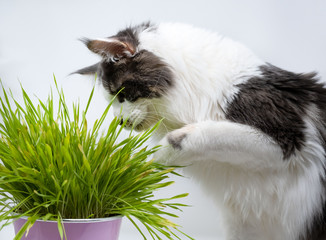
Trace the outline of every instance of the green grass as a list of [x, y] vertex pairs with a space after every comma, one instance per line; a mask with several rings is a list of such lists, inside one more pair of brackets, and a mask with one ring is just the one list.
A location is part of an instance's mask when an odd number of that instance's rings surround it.
[[73, 104], [72, 115], [69, 111], [63, 91], [59, 89], [55, 79], [56, 92], [59, 100], [55, 104], [52, 92], [46, 101], [39, 100], [37, 104], [33, 103], [31, 99], [22, 87], [23, 104], [18, 103], [9, 91], [2, 86], [2, 96], [0, 100], [0, 115], [2, 119], [0, 126], [0, 210], [0, 219], [2, 227], [23, 216], [28, 216], [28, 220], [14, 240], [21, 238], [26, 230], [30, 228], [37, 219], [58, 221], [58, 229], [62, 239], [66, 239], [61, 219], [100, 218], [118, 215], [123, 215], [131, 221], [145, 239], [144, 229], [148, 232], [152, 239], [180, 239], [175, 233], [180, 232], [185, 236], [189, 237], [180, 231], [180, 227], [169, 220], [170, 217], [178, 217], [173, 212], [186, 205], [177, 202], [188, 194], [182, 194], [160, 199], [154, 198], [154, 192], [168, 186], [173, 183], [169, 178], [170, 173], [175, 174], [173, 168], [169, 168], [148, 160], [148, 157], [156, 151], [159, 147], [150, 148], [146, 146], [146, 142], [158, 125], [142, 133], [135, 135], [131, 132], [129, 136], [120, 142], [116, 141], [121, 133], [126, 121], [120, 126], [120, 119], [114, 118], [105, 131], [100, 130], [112, 104], [112, 100], [101, 116], [97, 119], [92, 127], [87, 126], [86, 115], [91, 103], [95, 88], [91, 92], [86, 107], [81, 111], [79, 103]]

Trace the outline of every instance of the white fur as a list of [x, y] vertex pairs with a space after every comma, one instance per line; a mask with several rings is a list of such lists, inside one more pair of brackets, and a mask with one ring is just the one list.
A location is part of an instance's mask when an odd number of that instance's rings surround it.
[[[302, 232], [303, 226], [310, 221], [320, 204], [323, 190], [320, 180], [323, 167], [322, 159], [325, 153], [321, 145], [314, 122], [310, 119], [306, 118], [306, 141], [304, 149], [292, 156], [290, 160], [284, 162], [281, 148], [269, 137], [251, 127], [227, 121], [224, 114], [228, 104], [238, 92], [236, 84], [245, 83], [248, 78], [259, 74], [258, 67], [264, 63], [244, 46], [229, 39], [207, 31], [180, 24], [159, 24], [156, 31], [145, 31], [139, 34], [140, 45], [138, 49], [146, 49], [160, 57], [171, 66], [175, 80], [175, 86], [164, 96], [151, 102], [139, 102], [122, 109], [135, 122], [143, 121], [150, 116], [149, 124], [163, 117], [165, 118], [160, 132], [161, 142], [165, 147], [155, 155], [157, 160], [169, 164], [190, 165], [183, 170], [200, 182], [202, 187], [214, 198], [225, 218], [228, 240], [295, 240]], [[177, 140], [183, 135], [187, 136], [181, 142], [181, 150], [175, 149], [168, 144], [168, 138]], [[120, 106], [115, 107], [120, 111]]]
[[[247, 76], [257, 75], [257, 66], [262, 64], [262, 61], [253, 55], [247, 48], [240, 44], [231, 40], [210, 32], [182, 24], [166, 24], [159, 24], [157, 31], [142, 32], [139, 36], [141, 44], [139, 48], [151, 51], [161, 58], [173, 67], [173, 71], [176, 79], [176, 85], [168, 95], [161, 103], [164, 107], [158, 106], [158, 111], [164, 111], [169, 117], [171, 121], [186, 124], [192, 123], [209, 119], [215, 120], [224, 118], [223, 112], [228, 100], [233, 97], [237, 90], [233, 85], [245, 80]], [[184, 108], [184, 112], [179, 110]]]

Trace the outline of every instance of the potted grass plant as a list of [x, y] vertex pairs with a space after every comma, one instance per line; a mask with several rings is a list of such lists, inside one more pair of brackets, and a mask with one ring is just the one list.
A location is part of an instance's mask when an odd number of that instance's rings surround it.
[[144, 238], [149, 235], [151, 239], [179, 239], [178, 233], [191, 238], [180, 231], [180, 227], [172, 222], [168, 218], [177, 216], [174, 211], [185, 205], [178, 203], [179, 199], [184, 197], [188, 194], [181, 194], [171, 197], [156, 199], [153, 193], [170, 185], [169, 174], [176, 174], [173, 169], [158, 164], [147, 158], [158, 149], [158, 146], [150, 148], [145, 143], [158, 125], [149, 130], [139, 134], [131, 134], [123, 140], [117, 141], [126, 122], [119, 126], [120, 119], [115, 118], [106, 126], [102, 126], [108, 114], [112, 101], [91, 128], [87, 125], [86, 115], [92, 100], [94, 88], [91, 92], [86, 107], [81, 111], [79, 103], [73, 103], [71, 115], [63, 92], [59, 89], [55, 79], [56, 92], [59, 100], [55, 103], [52, 92], [46, 101], [39, 100], [35, 105], [22, 86], [23, 103], [19, 103], [7, 89], [2, 86], [2, 96], [0, 100], [1, 132], [0, 145], [0, 220], [3, 226], [13, 223], [16, 231], [15, 239], [46, 240], [59, 239], [76, 240], [101, 239], [114, 240], [118, 239], [121, 217], [129, 219]]

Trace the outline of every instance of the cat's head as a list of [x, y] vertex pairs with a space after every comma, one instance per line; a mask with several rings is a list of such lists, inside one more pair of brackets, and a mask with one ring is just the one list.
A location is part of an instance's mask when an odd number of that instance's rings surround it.
[[160, 116], [157, 116], [155, 107], [153, 103], [157, 99], [162, 97], [169, 89], [173, 85], [172, 77], [172, 73], [168, 65], [161, 59], [153, 53], [145, 49], [141, 49], [138, 35], [143, 31], [153, 31], [153, 26], [149, 24], [143, 24], [133, 28], [128, 28], [111, 37], [92, 40], [86, 39], [82, 40], [90, 51], [99, 55], [102, 58], [100, 62], [91, 66], [76, 71], [76, 73], [83, 74], [97, 74], [106, 92], [112, 96], [118, 94], [113, 105], [115, 114], [118, 115], [122, 110], [122, 115], [128, 119], [127, 128], [132, 126], [137, 130], [142, 130], [151, 126], [159, 120]]

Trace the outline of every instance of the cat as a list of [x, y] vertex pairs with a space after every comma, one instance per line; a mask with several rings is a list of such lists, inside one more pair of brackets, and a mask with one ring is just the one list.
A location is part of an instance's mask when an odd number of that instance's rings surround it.
[[100, 56], [102, 61], [91, 66], [78, 70], [79, 74], [97, 74], [106, 92], [111, 96], [118, 94], [114, 102], [115, 114], [129, 117], [125, 128], [133, 128], [139, 131], [147, 129], [163, 118], [155, 139], [163, 146], [154, 156], [156, 161], [169, 165], [185, 165], [184, 174], [192, 176], [214, 200], [219, 207], [226, 226], [226, 240], [319, 240], [326, 239], [326, 191], [325, 175], [326, 131], [326, 89], [315, 73], [295, 73], [287, 71], [265, 62], [251, 52], [248, 48], [237, 42], [213, 32], [180, 23], [169, 23], [153, 24], [149, 22], [127, 28], [108, 38], [90, 39], [83, 39], [88, 49]]

